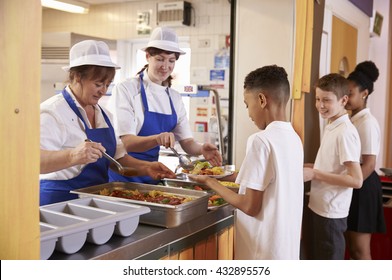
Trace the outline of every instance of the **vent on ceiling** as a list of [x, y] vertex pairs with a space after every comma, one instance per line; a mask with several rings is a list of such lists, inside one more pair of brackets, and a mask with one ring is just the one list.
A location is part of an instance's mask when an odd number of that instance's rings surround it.
[[157, 26], [190, 26], [191, 22], [191, 3], [184, 1], [177, 1], [175, 2], [163, 2], [157, 4]]
[[41, 50], [41, 59], [44, 60], [68, 60], [69, 58], [69, 47], [42, 47]]

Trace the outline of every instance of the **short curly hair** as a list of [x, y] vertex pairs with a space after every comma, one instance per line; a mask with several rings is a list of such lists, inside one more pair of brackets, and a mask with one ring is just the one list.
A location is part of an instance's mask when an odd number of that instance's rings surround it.
[[290, 87], [287, 74], [284, 68], [276, 65], [269, 65], [257, 69], [249, 73], [246, 77], [244, 81], [244, 89], [251, 91], [261, 91], [265, 92], [268, 96], [276, 102], [281, 103], [287, 103], [290, 97]]

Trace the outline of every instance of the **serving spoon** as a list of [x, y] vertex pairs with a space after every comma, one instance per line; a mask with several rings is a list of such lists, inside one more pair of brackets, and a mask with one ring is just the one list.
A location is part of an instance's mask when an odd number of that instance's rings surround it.
[[[113, 163], [117, 170], [117, 171], [120, 175], [129, 176], [136, 176], [138, 175], [138, 171], [136, 169], [128, 167], [124, 167], [115, 159], [105, 152], [102, 152], [103, 156], [107, 159], [112, 163]], [[88, 139], [84, 140], [87, 142], [93, 142], [92, 140]]]
[[194, 165], [189, 157], [185, 155], [180, 155], [174, 148], [170, 147], [170, 148], [173, 152], [179, 159], [179, 165], [184, 169], [189, 171], [194, 169]]

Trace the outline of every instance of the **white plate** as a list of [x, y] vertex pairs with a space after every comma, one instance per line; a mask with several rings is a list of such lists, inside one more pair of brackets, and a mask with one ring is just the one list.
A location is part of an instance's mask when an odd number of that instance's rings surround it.
[[206, 175], [210, 177], [220, 179], [218, 178], [223, 178], [227, 176], [231, 175], [235, 172], [231, 171], [224, 171], [224, 173], [220, 175]]
[[[224, 173], [220, 175], [199, 175], [202, 176], [208, 176], [212, 178], [217, 178], [215, 179], [223, 178], [227, 176], [231, 175], [235, 172], [231, 171], [224, 171]], [[185, 173], [180, 173], [183, 174], [187, 175], [191, 175], [193, 174]]]

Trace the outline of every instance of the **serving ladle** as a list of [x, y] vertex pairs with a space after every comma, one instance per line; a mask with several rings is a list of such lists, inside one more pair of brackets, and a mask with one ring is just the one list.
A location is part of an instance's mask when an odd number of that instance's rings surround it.
[[185, 155], [180, 155], [174, 148], [170, 147], [170, 148], [173, 152], [179, 159], [179, 165], [184, 169], [189, 171], [194, 169], [194, 165], [189, 157]]
[[[120, 175], [129, 176], [137, 176], [138, 173], [136, 169], [128, 167], [124, 167], [115, 159], [105, 152], [102, 152], [102, 155], [112, 163], [113, 163], [117, 170], [117, 171]], [[87, 142], [93, 142], [92, 140], [88, 139], [84, 140]]]

